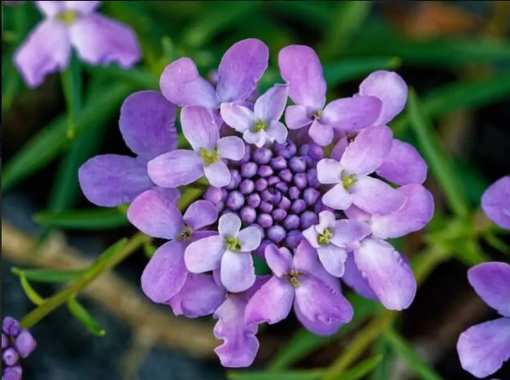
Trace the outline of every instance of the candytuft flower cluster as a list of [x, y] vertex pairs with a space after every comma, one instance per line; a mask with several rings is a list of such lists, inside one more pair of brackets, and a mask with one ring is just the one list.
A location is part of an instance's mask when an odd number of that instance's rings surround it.
[[[142, 289], [151, 300], [170, 306], [175, 314], [192, 318], [212, 314], [218, 320], [213, 333], [225, 342], [215, 350], [223, 365], [230, 367], [249, 366], [255, 358], [259, 345], [256, 335], [259, 323], [276, 323], [286, 318], [292, 308], [304, 327], [317, 334], [329, 336], [353, 318], [353, 308], [342, 294], [340, 279], [362, 295], [378, 301], [390, 310], [402, 310], [410, 305], [416, 293], [416, 281], [406, 260], [386, 241], [421, 229], [432, 219], [433, 197], [422, 185], [426, 178], [427, 166], [414, 147], [394, 138], [388, 124], [405, 106], [408, 88], [402, 78], [393, 72], [380, 71], [370, 74], [360, 85], [359, 92], [349, 97], [326, 102], [326, 84], [319, 59], [313, 50], [307, 46], [291, 45], [279, 52], [280, 73], [285, 82], [276, 84], [252, 102], [258, 83], [268, 65], [268, 48], [260, 40], [248, 39], [234, 44], [222, 58], [214, 85], [201, 77], [192, 59], [182, 58], [170, 63], [160, 78], [161, 92], [140, 92], [130, 96], [121, 108], [120, 128], [126, 144], [138, 157], [107, 155], [91, 158], [79, 171], [80, 183], [86, 197], [97, 205], [110, 207], [129, 202], [128, 217], [132, 224], [148, 235], [167, 240], [155, 253], [142, 274]], [[210, 185], [201, 199], [191, 204], [183, 214], [176, 206], [180, 189], [198, 180], [205, 181]], [[180, 119], [183, 134], [191, 147], [178, 150], [174, 122], [176, 105], [182, 108]], [[254, 256], [266, 262], [269, 271], [258, 273], [254, 267]]]
[[11, 317], [5, 317], [2, 322], [2, 380], [21, 380], [23, 372], [21, 366], [20, 359], [28, 357], [36, 347], [36, 342], [29, 331], [22, 329], [18, 321]]

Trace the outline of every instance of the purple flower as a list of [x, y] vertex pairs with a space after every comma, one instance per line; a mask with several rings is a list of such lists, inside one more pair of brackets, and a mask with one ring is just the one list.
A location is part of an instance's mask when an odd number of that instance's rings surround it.
[[215, 89], [209, 81], [199, 75], [197, 68], [193, 61], [186, 57], [178, 59], [166, 67], [160, 79], [161, 91], [168, 100], [182, 107], [194, 105], [206, 107], [211, 110], [216, 109], [224, 102], [238, 102], [246, 100], [256, 88], [257, 83], [267, 68], [269, 51], [266, 45], [257, 39], [246, 39], [236, 43], [226, 52], [221, 61], [218, 71], [218, 82]]
[[212, 186], [219, 187], [227, 186], [231, 179], [231, 175], [226, 164], [223, 159], [238, 161], [242, 159], [245, 153], [245, 145], [240, 137], [232, 136], [220, 138], [219, 127], [216, 123], [213, 115], [208, 109], [201, 106], [186, 106], [181, 113], [181, 122], [183, 134], [191, 145], [192, 150], [179, 149], [162, 155], [155, 158], [148, 163], [148, 170], [150, 178], [159, 186], [170, 188], [190, 184], [205, 175]]
[[342, 277], [344, 273], [345, 269], [344, 265], [347, 258], [347, 252], [359, 246], [359, 242], [364, 238], [370, 234], [370, 229], [366, 224], [353, 220], [344, 219], [340, 220], [336, 220], [334, 213], [328, 211], [324, 211], [319, 214], [319, 224], [310, 227], [303, 232], [303, 234], [312, 247], [317, 249], [319, 259], [327, 272], [336, 277]]
[[498, 319], [473, 326], [461, 334], [457, 346], [459, 356], [463, 368], [478, 378], [483, 378], [494, 373], [502, 366], [504, 362], [510, 359], [510, 264], [501, 262], [491, 262], [478, 265], [469, 270], [468, 279], [478, 295], [491, 307], [504, 317]]
[[223, 103], [221, 106], [221, 116], [228, 126], [233, 128], [238, 132], [243, 133], [243, 137], [246, 142], [250, 144], [254, 144], [259, 148], [263, 146], [268, 142], [277, 142], [281, 144], [285, 142], [288, 134], [286, 127], [279, 121], [284, 111], [286, 105], [288, 93], [288, 85], [276, 84], [260, 97], [255, 102], [253, 111], [246, 107], [238, 104], [234, 102], [230, 103]]
[[387, 309], [394, 310], [406, 309], [412, 302], [416, 293], [416, 281], [407, 261], [388, 243], [382, 239], [398, 238], [421, 229], [429, 222], [432, 217], [434, 207], [432, 195], [422, 185], [412, 184], [402, 187], [397, 190], [405, 196], [406, 202], [398, 211], [387, 215], [370, 215], [355, 207], [348, 208], [345, 213], [349, 218], [365, 222], [370, 228], [372, 235], [362, 240], [360, 244], [347, 259], [343, 280], [360, 294], [368, 298], [379, 300]]
[[137, 197], [128, 208], [127, 216], [131, 223], [140, 230], [150, 236], [170, 240], [159, 248], [146, 266], [141, 279], [142, 289], [149, 298], [155, 302], [163, 303], [168, 301], [182, 289], [188, 277], [188, 272], [184, 264], [184, 251], [190, 242], [212, 235], [214, 231], [201, 231], [202, 228], [216, 222], [218, 214], [214, 205], [207, 201], [197, 201], [191, 204], [183, 216], [173, 202], [154, 190], [148, 190]]
[[287, 248], [277, 248], [270, 244], [265, 251], [266, 261], [275, 275], [255, 293], [246, 306], [245, 323], [249, 325], [263, 323], [274, 324], [286, 318], [292, 307], [301, 323], [309, 330], [319, 335], [331, 335], [344, 324], [350, 322], [353, 316], [353, 311], [352, 307], [342, 294], [330, 285], [332, 277], [324, 273], [317, 261], [316, 251], [304, 240], [297, 248], [294, 257]]
[[154, 189], [164, 194], [172, 201], [176, 201], [180, 195], [177, 189], [165, 189], [157, 187], [150, 179], [147, 172], [147, 162], [153, 158], [166, 152], [174, 150], [177, 146], [177, 133], [174, 125], [176, 110], [175, 106], [167, 101], [160, 93], [153, 91], [142, 91], [130, 95], [124, 102], [121, 108], [119, 127], [126, 144], [137, 157], [135, 158], [121, 155], [111, 154], [97, 156], [89, 160], [80, 167], [78, 175], [81, 187], [84, 194], [90, 202], [103, 207], [113, 207], [130, 202], [140, 194], [149, 189]]
[[37, 343], [29, 331], [21, 328], [19, 322], [15, 319], [11, 317], [5, 317], [2, 322], [2, 380], [21, 380], [22, 376], [22, 368], [20, 362], [20, 358], [27, 358], [36, 347]]
[[224, 340], [224, 343], [215, 349], [216, 354], [218, 355], [223, 366], [233, 368], [250, 366], [253, 362], [258, 351], [259, 343], [256, 334], [259, 327], [255, 324], [249, 325], [245, 324], [244, 317], [247, 304], [255, 292], [259, 290], [262, 285], [267, 282], [268, 277], [258, 277], [254, 285], [244, 292], [240, 293], [229, 293], [224, 301], [214, 314], [214, 316], [218, 321], [215, 326], [213, 332], [216, 338]]
[[260, 244], [262, 238], [260, 229], [256, 227], [248, 227], [241, 230], [242, 223], [238, 216], [231, 214], [225, 214], [219, 220], [219, 224], [218, 228], [219, 236], [212, 236], [194, 242], [189, 245], [185, 252], [185, 260], [186, 266], [191, 273], [203, 273], [220, 268], [221, 282], [226, 289], [230, 292], [241, 292], [246, 290], [254, 284], [256, 279], [252, 255], [252, 251], [256, 250]]
[[19, 48], [14, 55], [14, 62], [29, 87], [36, 87], [42, 83], [46, 75], [64, 68], [68, 65], [71, 55], [71, 47], [75, 48], [80, 59], [94, 65], [105, 65], [115, 61], [124, 68], [132, 67], [140, 58], [141, 54], [139, 44], [133, 31], [127, 26], [116, 21], [95, 13], [96, 8], [100, 5], [101, 1], [35, 1], [35, 5], [44, 15], [46, 19], [37, 25], [28, 38]]
[[482, 202], [482, 208], [487, 217], [502, 228], [510, 230], [510, 176], [505, 176], [494, 183], [486, 190], [482, 197], [481, 204]]
[[367, 212], [379, 214], [387, 214], [397, 210], [405, 203], [405, 197], [383, 181], [369, 176], [380, 166], [391, 149], [392, 141], [392, 134], [390, 128], [383, 126], [374, 126], [362, 130], [356, 138], [345, 150], [339, 162], [330, 158], [321, 160], [317, 166], [318, 179], [320, 183], [336, 185], [323, 196], [322, 201], [326, 206], [339, 210], [345, 210], [353, 204]]
[[285, 114], [285, 120], [288, 128], [294, 130], [310, 126], [309, 135], [316, 143], [322, 146], [329, 145], [334, 139], [334, 130], [345, 131], [359, 130], [374, 124], [381, 112], [381, 102], [376, 96], [359, 96], [334, 100], [326, 106], [326, 83], [323, 76], [322, 67], [316, 53], [309, 46], [291, 45], [282, 49], [279, 54], [279, 65], [282, 77], [289, 85], [289, 96], [296, 105], [287, 107]]

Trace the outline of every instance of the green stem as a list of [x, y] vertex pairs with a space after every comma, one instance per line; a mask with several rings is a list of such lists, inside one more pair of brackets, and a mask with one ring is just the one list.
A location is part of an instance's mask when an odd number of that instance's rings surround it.
[[75, 281], [58, 293], [47, 299], [39, 306], [26, 315], [21, 321], [22, 328], [30, 328], [51, 312], [61, 305], [65, 303], [86, 287], [100, 275], [117, 265], [151, 239], [147, 236], [141, 233], [136, 233], [122, 248], [108, 256], [109, 250], [96, 261], [87, 271], [83, 277]]
[[82, 88], [81, 73], [81, 67], [80, 63], [75, 56], [73, 56], [69, 65], [61, 74], [61, 78], [62, 86], [67, 107], [67, 113], [68, 123], [67, 132], [68, 138], [72, 139], [75, 135], [76, 121], [77, 115], [80, 111], [81, 107], [81, 92]]

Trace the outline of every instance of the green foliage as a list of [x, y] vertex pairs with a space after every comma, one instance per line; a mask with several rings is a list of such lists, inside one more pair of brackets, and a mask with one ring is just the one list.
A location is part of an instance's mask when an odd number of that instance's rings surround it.
[[96, 208], [92, 209], [69, 210], [58, 212], [42, 212], [38, 213], [34, 216], [34, 220], [40, 224], [53, 227], [67, 229], [92, 230], [102, 230], [110, 228], [117, 228], [129, 225], [126, 215], [117, 209], [103, 209]]
[[92, 334], [98, 336], [104, 336], [106, 333], [96, 321], [92, 315], [91, 315], [76, 299], [72, 298], [66, 302], [69, 310], [74, 317]]

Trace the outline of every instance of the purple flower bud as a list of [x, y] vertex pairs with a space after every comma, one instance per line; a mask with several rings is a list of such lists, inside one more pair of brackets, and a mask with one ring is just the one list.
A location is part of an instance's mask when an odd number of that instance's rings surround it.
[[257, 219], [257, 223], [263, 228], [266, 229], [272, 226], [273, 224], [273, 220], [270, 214], [260, 214]]
[[19, 366], [15, 366], [4, 368], [2, 370], [2, 380], [21, 380], [22, 378], [22, 370], [21, 366], [17, 365]]
[[293, 177], [293, 176], [292, 172], [288, 169], [283, 169], [279, 174], [279, 176], [281, 180], [286, 182], [289, 183], [292, 181]]
[[271, 167], [272, 167], [276, 170], [281, 170], [287, 168], [287, 161], [284, 157], [280, 156], [277, 156], [271, 160]]
[[215, 187], [209, 187], [205, 193], [204, 195], [204, 199], [216, 205], [222, 201], [223, 195], [222, 189]]
[[229, 192], [224, 188], [220, 189], [222, 190], [222, 201], [225, 202], [229, 194]]
[[217, 212], [221, 212], [224, 209], [225, 205], [226, 204], [222, 201], [220, 202], [217, 204], [216, 205], [216, 209], [219, 211]]
[[273, 154], [271, 150], [266, 148], [259, 148], [254, 151], [253, 156], [253, 161], [254, 161], [259, 164], [268, 164], [271, 160], [273, 156]]
[[279, 222], [284, 220], [287, 216], [287, 212], [284, 210], [280, 208], [273, 210], [273, 212], [271, 214], [274, 220]]
[[297, 151], [297, 148], [295, 144], [290, 141], [287, 140], [285, 143], [281, 144], [278, 143], [274, 144], [274, 147], [277, 153], [278, 153], [285, 158], [289, 158], [295, 155]]
[[273, 193], [268, 189], [265, 190], [261, 192], [261, 196], [262, 200], [268, 202], [272, 201], [273, 197]]
[[296, 248], [303, 239], [303, 237], [300, 231], [298, 230], [293, 230], [289, 232], [288, 232], [286, 237], [285, 244], [287, 248]]
[[261, 203], [259, 209], [264, 213], [268, 214], [272, 211], [274, 206], [271, 203], [264, 201], [262, 202]]
[[8, 338], [7, 337], [3, 332], [2, 334], [2, 349], [6, 348], [8, 346], [9, 342]]
[[274, 186], [279, 183], [281, 182], [280, 178], [276, 176], [272, 176], [268, 178], [268, 185], [270, 186]]
[[313, 143], [309, 145], [308, 155], [315, 160], [318, 161], [324, 158], [324, 152], [322, 147], [317, 144]]
[[283, 222], [283, 226], [284, 226], [286, 230], [291, 230], [299, 228], [300, 222], [300, 218], [296, 215], [288, 215]]
[[255, 181], [255, 189], [259, 192], [261, 192], [266, 189], [268, 185], [268, 181], [264, 178], [260, 178]]
[[247, 195], [251, 194], [254, 191], [255, 185], [253, 181], [249, 179], [244, 179], [241, 183], [239, 189], [242, 194]]
[[317, 190], [313, 188], [308, 188], [304, 191], [303, 196], [303, 198], [307, 205], [311, 206], [315, 205], [318, 200], [320, 196], [320, 192]]
[[294, 156], [295, 157], [290, 158], [289, 163], [289, 167], [293, 173], [301, 173], [306, 171], [306, 166], [307, 166], [305, 161], [303, 158]]
[[317, 188], [320, 186], [320, 182], [318, 181], [317, 174], [317, 170], [314, 168], [313, 168], [307, 171], [307, 179], [308, 185], [312, 187]]
[[306, 188], [308, 184], [307, 177], [306, 173], [299, 173], [294, 175], [294, 181], [295, 186], [302, 190]]
[[304, 156], [302, 157], [306, 164], [307, 168], [314, 168], [316, 166], [317, 162], [309, 156]]
[[241, 166], [241, 176], [244, 178], [251, 178], [257, 174], [258, 166], [256, 163], [252, 162], [247, 162]]
[[11, 317], [5, 317], [3, 320], [2, 327], [2, 331], [9, 336], [17, 336], [20, 332], [20, 326], [19, 322], [15, 319]]
[[23, 330], [16, 339], [14, 344], [16, 349], [21, 357], [25, 358], [35, 349], [36, 345], [36, 341], [28, 330]]
[[240, 212], [240, 216], [242, 221], [247, 224], [251, 224], [255, 222], [257, 215], [257, 214], [254, 208], [247, 206], [246, 206], [242, 208]]
[[318, 214], [323, 211], [335, 211], [329, 207], [325, 205], [320, 201], [321, 202], [317, 202], [314, 207], [314, 211], [317, 215]]
[[238, 163], [242, 165], [250, 161], [251, 160], [250, 147], [249, 145], [246, 145], [245, 148], [246, 151], [244, 156], [243, 157]]
[[8, 366], [13, 366], [17, 363], [19, 359], [19, 355], [17, 351], [13, 348], [9, 348], [2, 352], [2, 361]]
[[280, 182], [275, 185], [275, 187], [276, 189], [283, 193], [287, 193], [288, 189], [288, 184], [284, 182]]
[[312, 211], [305, 211], [300, 217], [300, 230], [304, 230], [310, 227], [310, 226], [318, 224], [318, 219], [317, 214], [316, 214]]
[[279, 207], [284, 210], [288, 210], [290, 207], [292, 202], [286, 197], [283, 197], [279, 204]]
[[253, 208], [258, 208], [261, 202], [261, 198], [259, 194], [255, 193], [256, 194], [251, 194], [248, 199], [248, 205]]
[[226, 202], [227, 209], [228, 208], [235, 211], [240, 209], [244, 204], [245, 200], [243, 195], [238, 191], [234, 191], [229, 194], [229, 195]]
[[308, 144], [303, 144], [298, 150], [299, 155], [303, 156], [308, 154], [310, 147], [310, 145]]
[[277, 204], [281, 201], [282, 197], [282, 193], [281, 192], [277, 190], [273, 190], [273, 195], [272, 202], [273, 204]]
[[231, 180], [229, 184], [225, 187], [228, 190], [236, 190], [242, 180], [242, 178], [240, 174], [237, 170], [233, 169], [235, 170], [231, 170]]
[[296, 214], [300, 214], [304, 211], [305, 211], [307, 207], [306, 202], [302, 199], [297, 199], [292, 203], [291, 210]]
[[279, 243], [284, 240], [286, 236], [286, 232], [285, 230], [282, 226], [278, 225], [274, 225], [267, 231], [267, 235], [269, 239], [276, 243]]
[[270, 166], [266, 165], [261, 165], [258, 170], [258, 175], [265, 178], [272, 176], [274, 171], [273, 170]]
[[299, 198], [301, 192], [300, 191], [297, 187], [293, 186], [291, 188], [290, 186], [288, 193], [289, 197], [291, 200], [295, 200]]

